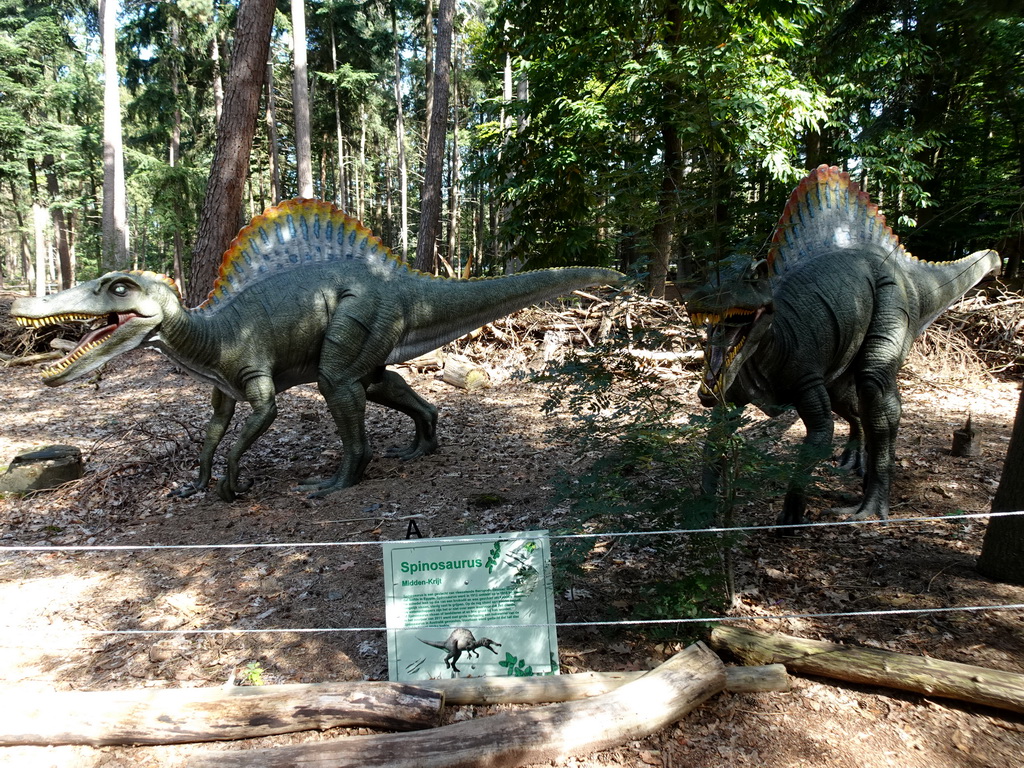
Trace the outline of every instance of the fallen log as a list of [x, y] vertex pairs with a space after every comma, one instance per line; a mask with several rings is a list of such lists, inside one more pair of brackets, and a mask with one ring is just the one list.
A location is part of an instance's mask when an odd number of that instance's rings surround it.
[[838, 679], [854, 683], [875, 685], [968, 702], [1024, 713], [1024, 675], [953, 662], [898, 653], [870, 647], [857, 647], [778, 634], [768, 634], [734, 626], [720, 625], [712, 631], [711, 644], [717, 650], [728, 650], [748, 664], [783, 663], [790, 671]]
[[[287, 732], [343, 726], [406, 730], [435, 726], [441, 697], [446, 705], [540, 704], [577, 700], [606, 694], [649, 673], [642, 671], [594, 672], [532, 677], [488, 677], [417, 681], [414, 688], [437, 694], [412, 697], [409, 708], [395, 708], [387, 721], [382, 710], [369, 717], [354, 707], [339, 711], [345, 702], [358, 701], [361, 706], [381, 706], [381, 688], [391, 684], [359, 681], [221, 688], [157, 689], [90, 692], [75, 691], [26, 694], [15, 689], [4, 689], [2, 699], [26, 703], [13, 716], [0, 720], [0, 745], [79, 744], [95, 745], [180, 743], [211, 740], [212, 722], [218, 722], [216, 741], [267, 735], [267, 723], [289, 719]], [[725, 668], [727, 692], [789, 691], [791, 680], [782, 664]], [[302, 710], [301, 718], [286, 713], [289, 706]], [[316, 716], [318, 710], [330, 710], [330, 715]], [[256, 723], [251, 730], [242, 723]], [[200, 709], [202, 715], [188, 713]]]
[[440, 722], [444, 694], [408, 684], [382, 682], [353, 685], [308, 685], [116, 691], [24, 693], [6, 699], [18, 705], [8, 707], [0, 723], [0, 745], [65, 745], [164, 744], [237, 739], [344, 726], [402, 730], [434, 727]]
[[[571, 701], [605, 694], [646, 675], [647, 671], [623, 671], [619, 672], [587, 672], [559, 675], [527, 677], [488, 677], [417, 681], [418, 685], [444, 693], [446, 705], [537, 704]], [[726, 667], [726, 690], [733, 693], [744, 692], [785, 691], [791, 688], [791, 680], [783, 664], [764, 666], [742, 667]]]
[[4, 365], [9, 366], [27, 366], [42, 362], [46, 362], [61, 359], [65, 354], [56, 350], [55, 352], [48, 352], [32, 354], [19, 357], [4, 355], [3, 358]]
[[552, 761], [605, 749], [649, 735], [680, 719], [702, 702], [725, 689], [725, 666], [700, 642], [679, 653], [649, 673], [608, 693], [587, 699], [488, 716], [417, 733], [362, 736], [317, 743], [231, 752], [206, 752], [187, 761], [189, 768], [227, 768], [258, 765], [264, 768], [300, 767], [331, 768], [473, 768], [499, 765], [505, 768], [531, 763]]

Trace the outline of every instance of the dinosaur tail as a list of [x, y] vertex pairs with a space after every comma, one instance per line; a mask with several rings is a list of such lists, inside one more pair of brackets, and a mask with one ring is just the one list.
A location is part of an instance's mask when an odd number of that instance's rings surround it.
[[590, 286], [621, 283], [624, 276], [615, 270], [593, 267], [571, 267], [539, 270], [498, 277], [467, 280], [450, 280], [421, 277], [416, 279], [407, 316], [407, 330], [387, 360], [389, 364], [401, 362], [423, 354], [503, 316], [527, 306]]
[[419, 641], [429, 646], [437, 648], [446, 650], [447, 648], [446, 643], [440, 642], [432, 641], [417, 637]]

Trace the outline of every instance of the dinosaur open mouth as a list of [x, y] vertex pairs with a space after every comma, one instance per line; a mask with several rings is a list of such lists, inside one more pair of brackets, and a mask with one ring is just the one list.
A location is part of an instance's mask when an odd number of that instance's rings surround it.
[[695, 326], [707, 325], [707, 337], [704, 350], [704, 373], [698, 393], [699, 398], [704, 405], [711, 405], [722, 400], [725, 395], [726, 372], [746, 343], [751, 330], [764, 311], [763, 308], [752, 310], [740, 308], [730, 308], [721, 313], [690, 312], [690, 317]]
[[52, 365], [42, 370], [41, 375], [44, 381], [60, 375], [81, 358], [98, 348], [118, 329], [140, 315], [133, 313], [111, 313], [100, 315], [75, 313], [71, 314], [54, 315], [42, 318], [31, 318], [19, 316], [15, 318], [19, 326], [36, 329], [66, 323], [82, 323], [87, 330], [70, 353]]

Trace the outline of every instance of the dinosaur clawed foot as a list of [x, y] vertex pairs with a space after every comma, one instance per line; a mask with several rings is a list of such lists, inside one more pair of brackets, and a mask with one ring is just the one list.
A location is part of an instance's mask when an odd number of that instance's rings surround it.
[[168, 497], [175, 498], [187, 498], [202, 490], [196, 483], [189, 483], [189, 484], [170, 490], [167, 494]]
[[239, 481], [232, 482], [229, 477], [223, 477], [217, 483], [216, 490], [219, 497], [226, 502], [234, 501], [238, 495], [244, 493], [252, 488], [254, 481], [251, 479], [239, 482]]
[[319, 479], [311, 478], [299, 484], [294, 490], [307, 493], [307, 498], [322, 498], [334, 492], [354, 485], [354, 482], [348, 482], [342, 479], [334, 477], [326, 479]]
[[884, 521], [887, 520], [888, 515], [886, 510], [878, 509], [867, 503], [863, 504], [838, 508], [833, 508], [826, 510], [826, 514], [847, 521], [861, 521], [871, 519], [876, 517]]
[[416, 440], [412, 444], [405, 448], [394, 447], [386, 450], [384, 455], [389, 458], [396, 458], [403, 461], [411, 460], [435, 452], [438, 446], [437, 441]]

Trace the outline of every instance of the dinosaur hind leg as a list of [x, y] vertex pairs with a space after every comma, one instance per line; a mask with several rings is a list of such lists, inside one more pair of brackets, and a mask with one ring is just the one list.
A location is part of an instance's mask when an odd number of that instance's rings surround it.
[[[895, 455], [895, 445], [902, 408], [898, 388], [898, 372], [908, 354], [914, 339], [905, 314], [882, 315], [875, 319], [855, 367], [857, 378], [857, 393], [864, 430], [865, 452], [864, 499], [851, 519], [865, 519], [875, 516], [884, 521], [888, 517], [891, 486]], [[899, 305], [894, 286], [882, 286], [877, 306]]]
[[316, 483], [310, 497], [320, 497], [355, 484], [359, 481], [370, 459], [370, 449], [365, 430], [365, 416], [366, 394], [363, 384], [358, 381], [335, 383], [322, 374], [317, 384], [325, 400], [334, 420], [344, 448], [344, 459], [334, 476], [324, 481]]
[[834, 427], [830, 398], [822, 380], [818, 377], [812, 377], [800, 384], [801, 395], [795, 407], [805, 426], [807, 434], [798, 452], [797, 464], [778, 519], [778, 525], [785, 527], [778, 532], [785, 535], [793, 532], [784, 526], [794, 526], [804, 522], [807, 489], [816, 465], [823, 458], [827, 456], [831, 446]]
[[845, 376], [843, 382], [838, 386], [833, 385], [829, 392], [832, 403], [832, 410], [849, 424], [849, 437], [838, 462], [838, 468], [863, 476], [865, 469], [864, 442], [863, 427], [860, 415], [858, 398], [854, 381]]
[[864, 499], [850, 519], [859, 520], [877, 517], [883, 521], [888, 517], [896, 438], [902, 409], [894, 372], [889, 380], [870, 379], [861, 389], [865, 416], [865, 427], [866, 463], [864, 477]]
[[415, 436], [411, 445], [403, 449], [399, 448], [388, 450], [387, 455], [407, 460], [434, 452], [438, 446], [436, 435], [437, 409], [427, 401], [418, 395], [398, 373], [385, 370], [380, 381], [370, 384], [366, 390], [367, 398], [371, 401], [396, 410], [411, 417], [415, 426]]

